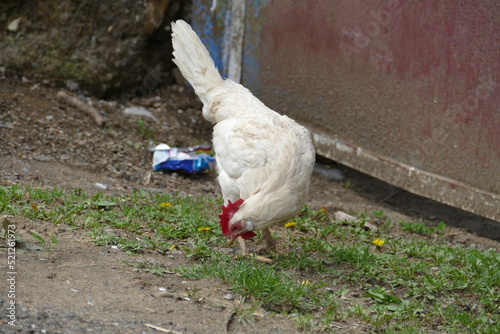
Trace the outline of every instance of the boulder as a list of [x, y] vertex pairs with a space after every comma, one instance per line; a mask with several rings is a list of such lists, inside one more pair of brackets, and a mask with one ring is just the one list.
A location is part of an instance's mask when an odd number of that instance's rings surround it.
[[15, 73], [29, 78], [51, 79], [78, 83], [79, 88], [98, 97], [103, 97], [127, 88], [139, 98], [160, 85], [174, 80], [170, 73], [172, 68], [169, 24], [171, 20], [183, 17], [185, 0], [149, 0], [145, 1], [131, 0], [106, 1], [92, 0], [40, 0], [36, 1], [20, 0], [5, 0], [0, 3], [0, 67], [7, 73]]

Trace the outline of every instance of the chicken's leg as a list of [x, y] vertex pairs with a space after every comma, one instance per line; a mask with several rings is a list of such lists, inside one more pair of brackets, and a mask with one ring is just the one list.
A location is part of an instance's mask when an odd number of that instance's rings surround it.
[[266, 246], [260, 249], [260, 251], [268, 250], [272, 252], [275, 252], [276, 250], [276, 244], [273, 238], [269, 229], [270, 228], [266, 228], [262, 230], [262, 235], [265, 241], [266, 245]]
[[265, 251], [269, 251], [275, 255], [282, 255], [286, 256], [286, 254], [281, 252], [277, 250], [275, 241], [270, 232], [269, 228], [264, 228], [262, 231], [262, 235], [264, 239], [265, 243], [265, 246], [260, 248], [258, 251], [260, 253]]
[[241, 249], [241, 253], [242, 257], [248, 257], [250, 254], [248, 252], [245, 240], [241, 237], [237, 237], [237, 239]]
[[244, 239], [240, 237], [237, 237], [237, 239], [241, 249], [241, 256], [244, 257], [253, 257], [258, 261], [267, 263], [271, 263], [274, 262], [270, 259], [266, 257], [258, 255], [254, 255], [248, 252], [248, 251], [246, 243]]

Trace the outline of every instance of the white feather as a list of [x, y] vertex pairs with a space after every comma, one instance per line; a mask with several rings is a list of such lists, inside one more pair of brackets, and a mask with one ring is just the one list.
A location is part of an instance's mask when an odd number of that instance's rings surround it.
[[268, 108], [246, 88], [228, 79], [224, 80], [219, 74], [208, 52], [190, 26], [181, 19], [172, 25], [175, 62], [186, 79], [191, 83], [204, 105], [203, 116], [214, 124], [213, 143], [216, 155], [220, 184], [225, 202], [244, 198], [244, 202], [230, 221], [250, 221], [255, 229], [260, 229], [284, 222], [293, 217], [301, 210], [307, 199], [310, 180], [315, 158], [314, 150], [309, 132], [290, 118], [283, 116]]

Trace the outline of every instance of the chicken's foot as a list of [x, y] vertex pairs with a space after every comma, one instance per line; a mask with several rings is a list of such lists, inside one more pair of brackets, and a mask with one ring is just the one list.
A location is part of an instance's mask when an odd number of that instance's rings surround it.
[[248, 251], [246, 243], [244, 239], [240, 237], [237, 237], [237, 240], [240, 246], [241, 250], [241, 256], [245, 258], [253, 258], [258, 261], [266, 263], [272, 263], [273, 261], [272, 259], [262, 256], [253, 254], [249, 252]]
[[265, 243], [265, 246], [258, 249], [257, 252], [259, 253], [266, 252], [266, 251], [278, 256], [281, 255], [285, 256], [288, 255], [284, 253], [278, 250], [277, 250], [275, 241], [270, 232], [269, 228], [266, 228], [262, 230], [262, 235], [264, 239]]

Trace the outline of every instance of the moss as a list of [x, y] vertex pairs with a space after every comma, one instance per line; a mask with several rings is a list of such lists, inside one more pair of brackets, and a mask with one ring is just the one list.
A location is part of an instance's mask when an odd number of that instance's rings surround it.
[[87, 64], [84, 62], [75, 58], [69, 48], [60, 41], [50, 40], [44, 44], [32, 41], [32, 39], [26, 38], [22, 39], [18, 38], [14, 35], [7, 35], [4, 41], [5, 50], [9, 50], [4, 56], [4, 61], [6, 66], [22, 71], [26, 74], [30, 74], [31, 70], [41, 75], [55, 78], [70, 79], [88, 83], [91, 74]]

